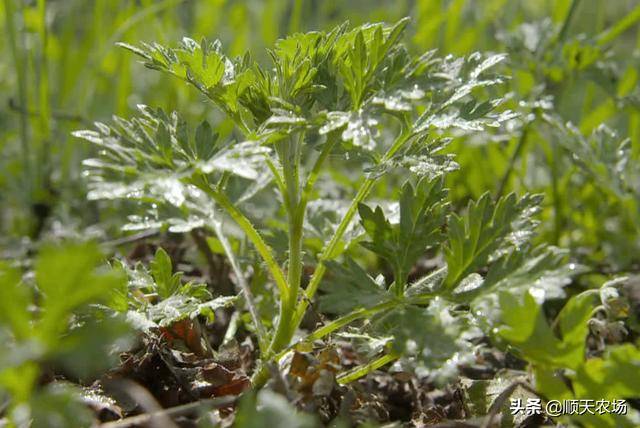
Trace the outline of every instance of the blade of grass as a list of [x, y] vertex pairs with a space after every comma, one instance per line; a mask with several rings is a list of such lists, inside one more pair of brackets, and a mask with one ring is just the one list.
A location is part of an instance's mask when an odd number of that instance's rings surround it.
[[599, 35], [596, 37], [596, 44], [599, 46], [603, 46], [613, 41], [623, 33], [640, 21], [640, 3], [622, 19]]
[[[19, 35], [16, 26], [15, 18], [16, 12], [13, 0], [5, 0], [5, 14], [7, 30], [7, 36], [11, 51], [14, 66], [14, 70], [18, 85], [18, 97], [20, 106], [28, 111], [27, 88], [26, 84], [27, 76], [23, 53], [22, 43], [19, 43]], [[25, 204], [28, 208], [31, 202], [32, 185], [31, 164], [30, 157], [31, 150], [28, 132], [28, 125], [26, 115], [20, 113], [19, 117], [20, 141], [23, 173], [24, 189], [23, 195]]]

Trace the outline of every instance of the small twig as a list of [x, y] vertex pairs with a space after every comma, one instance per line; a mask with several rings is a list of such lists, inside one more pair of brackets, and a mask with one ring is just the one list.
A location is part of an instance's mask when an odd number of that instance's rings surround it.
[[[155, 421], [161, 417], [165, 419], [181, 415], [190, 413], [201, 408], [217, 409], [233, 406], [237, 400], [237, 396], [226, 396], [223, 397], [207, 399], [185, 404], [170, 408], [139, 415], [129, 417], [116, 421], [104, 423], [99, 426], [101, 428], [123, 428], [137, 426]], [[161, 427], [166, 425], [157, 425]], [[172, 425], [176, 425], [171, 422]]]
[[[130, 396], [141, 407], [149, 413], [139, 416], [144, 417], [144, 422], [148, 422], [152, 426], [156, 426], [166, 428], [178, 428], [170, 418], [168, 412], [164, 410], [149, 391], [137, 383], [130, 380], [122, 379], [108, 383], [115, 387], [119, 388]], [[138, 415], [134, 417], [101, 425], [101, 427], [124, 427], [133, 426], [135, 422], [127, 422]]]

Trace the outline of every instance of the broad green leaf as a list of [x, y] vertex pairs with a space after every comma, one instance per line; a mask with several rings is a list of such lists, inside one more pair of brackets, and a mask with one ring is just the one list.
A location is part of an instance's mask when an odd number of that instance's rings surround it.
[[541, 307], [530, 292], [521, 297], [504, 292], [500, 296], [500, 302], [502, 310], [501, 317], [503, 324], [498, 330], [498, 334], [519, 350], [532, 363], [541, 365], [545, 367], [568, 368], [576, 369], [584, 362], [585, 344], [588, 327], [587, 321], [593, 308], [592, 295], [584, 294], [576, 296], [569, 300], [559, 321], [563, 330], [564, 338], [560, 339], [556, 337], [547, 322]]
[[294, 428], [314, 428], [320, 426], [312, 415], [297, 411], [289, 402], [286, 398], [268, 389], [264, 389], [257, 393], [251, 392], [244, 395], [235, 418], [234, 425], [240, 428], [261, 428], [267, 426], [284, 426]]
[[28, 286], [22, 282], [21, 274], [18, 270], [2, 263], [0, 265], [0, 325], [3, 325], [9, 329], [16, 339], [20, 340], [24, 340], [28, 339], [31, 332], [31, 322], [32, 316], [29, 311], [29, 306], [32, 302], [31, 292]]
[[592, 315], [596, 294], [592, 291], [585, 291], [571, 298], [564, 306], [558, 315], [556, 321], [563, 345], [571, 349], [581, 349], [584, 345], [589, 331], [588, 322]]
[[94, 423], [94, 419], [90, 409], [81, 400], [80, 392], [72, 385], [63, 383], [57, 384], [54, 383], [49, 385], [32, 396], [29, 403], [31, 411], [32, 422], [30, 425], [36, 428], [64, 428], [72, 426], [77, 427], [90, 427]]
[[602, 357], [591, 358], [578, 370], [574, 378], [575, 389], [578, 396], [595, 396], [605, 399], [620, 399], [626, 397], [635, 397], [640, 395], [640, 351], [636, 345], [628, 344], [610, 347]]
[[73, 311], [85, 305], [108, 301], [114, 289], [121, 289], [121, 283], [126, 280], [121, 271], [98, 269], [102, 261], [102, 256], [96, 244], [76, 244], [62, 247], [52, 246], [44, 248], [38, 258], [35, 268], [35, 277], [38, 286], [43, 295], [42, 315], [38, 323], [38, 337], [46, 343], [55, 343], [59, 334], [66, 330], [68, 321]]

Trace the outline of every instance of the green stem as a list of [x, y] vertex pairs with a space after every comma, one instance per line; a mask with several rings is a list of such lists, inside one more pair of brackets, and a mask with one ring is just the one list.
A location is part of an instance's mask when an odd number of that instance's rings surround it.
[[302, 192], [299, 209], [301, 211], [306, 211], [306, 207], [312, 191], [319, 176], [323, 165], [328, 156], [338, 140], [336, 133], [331, 133], [328, 137], [308, 176]]
[[50, 127], [49, 122], [50, 113], [49, 98], [49, 85], [48, 62], [47, 54], [48, 52], [48, 34], [46, 26], [46, 0], [38, 0], [38, 11], [41, 21], [39, 31], [41, 45], [40, 60], [39, 96], [40, 112], [40, 117], [43, 133], [45, 138], [48, 138], [49, 131]]
[[[276, 361], [280, 359], [296, 345], [296, 344], [315, 341], [324, 337], [359, 319], [368, 318], [380, 312], [392, 309], [401, 304], [402, 301], [392, 300], [381, 303], [370, 308], [362, 308], [351, 312], [327, 324], [311, 333], [296, 343], [278, 352], [273, 358]], [[252, 382], [255, 388], [261, 388], [268, 379], [269, 375], [268, 368], [264, 365], [257, 369], [252, 378]]]
[[505, 190], [511, 174], [515, 167], [515, 163], [519, 157], [526, 143], [527, 138], [528, 134], [528, 124], [523, 129], [514, 151], [511, 156], [506, 170], [500, 182], [495, 199], [495, 200], [499, 200], [503, 195]]
[[375, 182], [375, 179], [369, 178], [364, 181], [342, 220], [331, 239], [325, 247], [320, 255], [318, 263], [315, 270], [305, 291], [306, 295], [305, 299], [301, 300], [296, 311], [295, 324], [298, 325], [302, 319], [308, 307], [310, 299], [314, 296], [326, 271], [325, 262], [331, 259], [338, 246], [340, 241], [356, 212], [359, 203], [363, 201], [369, 193]]
[[290, 301], [291, 307], [285, 307], [281, 304], [280, 319], [287, 320], [285, 324], [280, 320], [272, 344], [271, 350], [277, 352], [288, 345], [299, 323], [295, 307], [298, 297], [302, 272], [302, 244], [303, 238], [302, 233], [307, 204], [324, 163], [337, 141], [336, 134], [331, 134], [325, 143], [308, 176], [298, 202], [292, 203], [292, 198], [297, 198], [299, 192], [290, 192], [289, 189], [293, 186], [299, 187], [298, 174], [300, 161], [299, 157], [300, 141], [297, 147], [298, 152], [293, 157], [294, 165], [288, 165], [288, 169], [291, 173], [289, 179], [285, 169], [284, 188], [288, 195], [289, 208], [288, 212], [290, 224], [289, 231], [289, 250], [290, 250], [288, 283], [290, 288]]
[[571, 21], [580, 2], [580, 0], [572, 0], [569, 10], [565, 18], [557, 39], [558, 42], [562, 42], [566, 37]]
[[596, 40], [596, 44], [599, 46], [603, 46], [611, 42], [621, 35], [624, 32], [640, 21], [640, 5], [638, 5], [623, 18], [611, 27], [599, 35]]
[[563, 221], [562, 220], [562, 203], [559, 188], [560, 173], [558, 169], [558, 163], [560, 158], [560, 154], [557, 143], [553, 140], [550, 142], [551, 146], [551, 158], [549, 161], [551, 165], [553, 209], [554, 213], [554, 231], [553, 244], [558, 245], [560, 238]]
[[376, 305], [369, 308], [362, 308], [351, 312], [326, 324], [322, 327], [316, 330], [304, 338], [301, 342], [312, 342], [320, 339], [359, 319], [368, 318], [382, 311], [389, 310], [403, 303], [401, 301], [391, 300]]
[[[329, 242], [326, 244], [319, 257], [318, 263], [315, 270], [305, 291], [306, 298], [300, 301], [297, 308], [294, 323], [297, 327], [301, 321], [308, 307], [310, 301], [316, 292], [326, 271], [325, 262], [331, 259], [354, 216], [357, 211], [358, 206], [368, 195], [378, 178], [367, 178], [361, 185], [358, 191], [346, 213]], [[383, 157], [381, 162], [387, 162], [412, 136], [412, 132], [403, 132]]]
[[271, 249], [264, 241], [248, 218], [221, 192], [213, 189], [207, 182], [206, 177], [202, 176], [192, 182], [193, 184], [206, 193], [221, 207], [227, 212], [243, 231], [254, 246], [266, 264], [280, 292], [282, 301], [288, 300], [289, 294], [287, 283], [283, 274], [274, 257]]
[[295, 328], [292, 323], [301, 282], [302, 268], [302, 234], [304, 211], [299, 211], [300, 185], [299, 177], [300, 159], [300, 150], [304, 133], [300, 133], [297, 140], [293, 137], [276, 146], [283, 173], [283, 197], [288, 220], [288, 248], [289, 256], [288, 260], [287, 281], [289, 289], [289, 295], [287, 301], [281, 301], [278, 323], [269, 350], [276, 352], [287, 346], [293, 335]]
[[337, 381], [341, 386], [359, 379], [391, 362], [397, 360], [401, 355], [392, 351], [387, 354], [385, 354], [366, 364], [358, 366], [337, 376]]

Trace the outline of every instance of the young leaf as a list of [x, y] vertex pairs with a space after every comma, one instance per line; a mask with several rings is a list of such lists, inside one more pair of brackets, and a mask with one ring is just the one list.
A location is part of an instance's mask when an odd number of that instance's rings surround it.
[[530, 250], [528, 245], [522, 245], [503, 255], [491, 264], [486, 275], [476, 286], [471, 288], [465, 285], [463, 280], [454, 290], [453, 296], [456, 301], [470, 301], [478, 296], [482, 297], [494, 292], [502, 290], [515, 294], [520, 294], [529, 290], [540, 300], [563, 298], [565, 294], [563, 287], [570, 283], [571, 277], [585, 271], [585, 267], [574, 263], [566, 263], [567, 252], [554, 247], [538, 247]]
[[50, 246], [43, 249], [37, 260], [35, 268], [36, 281], [44, 296], [42, 307], [42, 315], [39, 321], [38, 328], [39, 335], [45, 343], [57, 340], [57, 336], [67, 328], [67, 323], [73, 311], [88, 304], [108, 301], [114, 289], [119, 289], [122, 282], [126, 280], [121, 272], [113, 270], [102, 271], [97, 268], [102, 260], [102, 256], [96, 244], [76, 244], [63, 247]]
[[150, 265], [152, 275], [157, 287], [158, 295], [163, 299], [169, 298], [171, 296], [179, 289], [181, 282], [181, 274], [179, 273], [173, 274], [171, 258], [160, 246], [156, 251], [155, 256]]
[[392, 345], [395, 351], [407, 357], [406, 362], [424, 371], [425, 369], [437, 379], [446, 381], [457, 374], [458, 366], [473, 358], [473, 346], [469, 340], [475, 334], [468, 324], [467, 316], [454, 314], [448, 304], [441, 299], [434, 299], [426, 308], [413, 305], [402, 305], [372, 320], [371, 328], [377, 336], [387, 336], [392, 337]]

